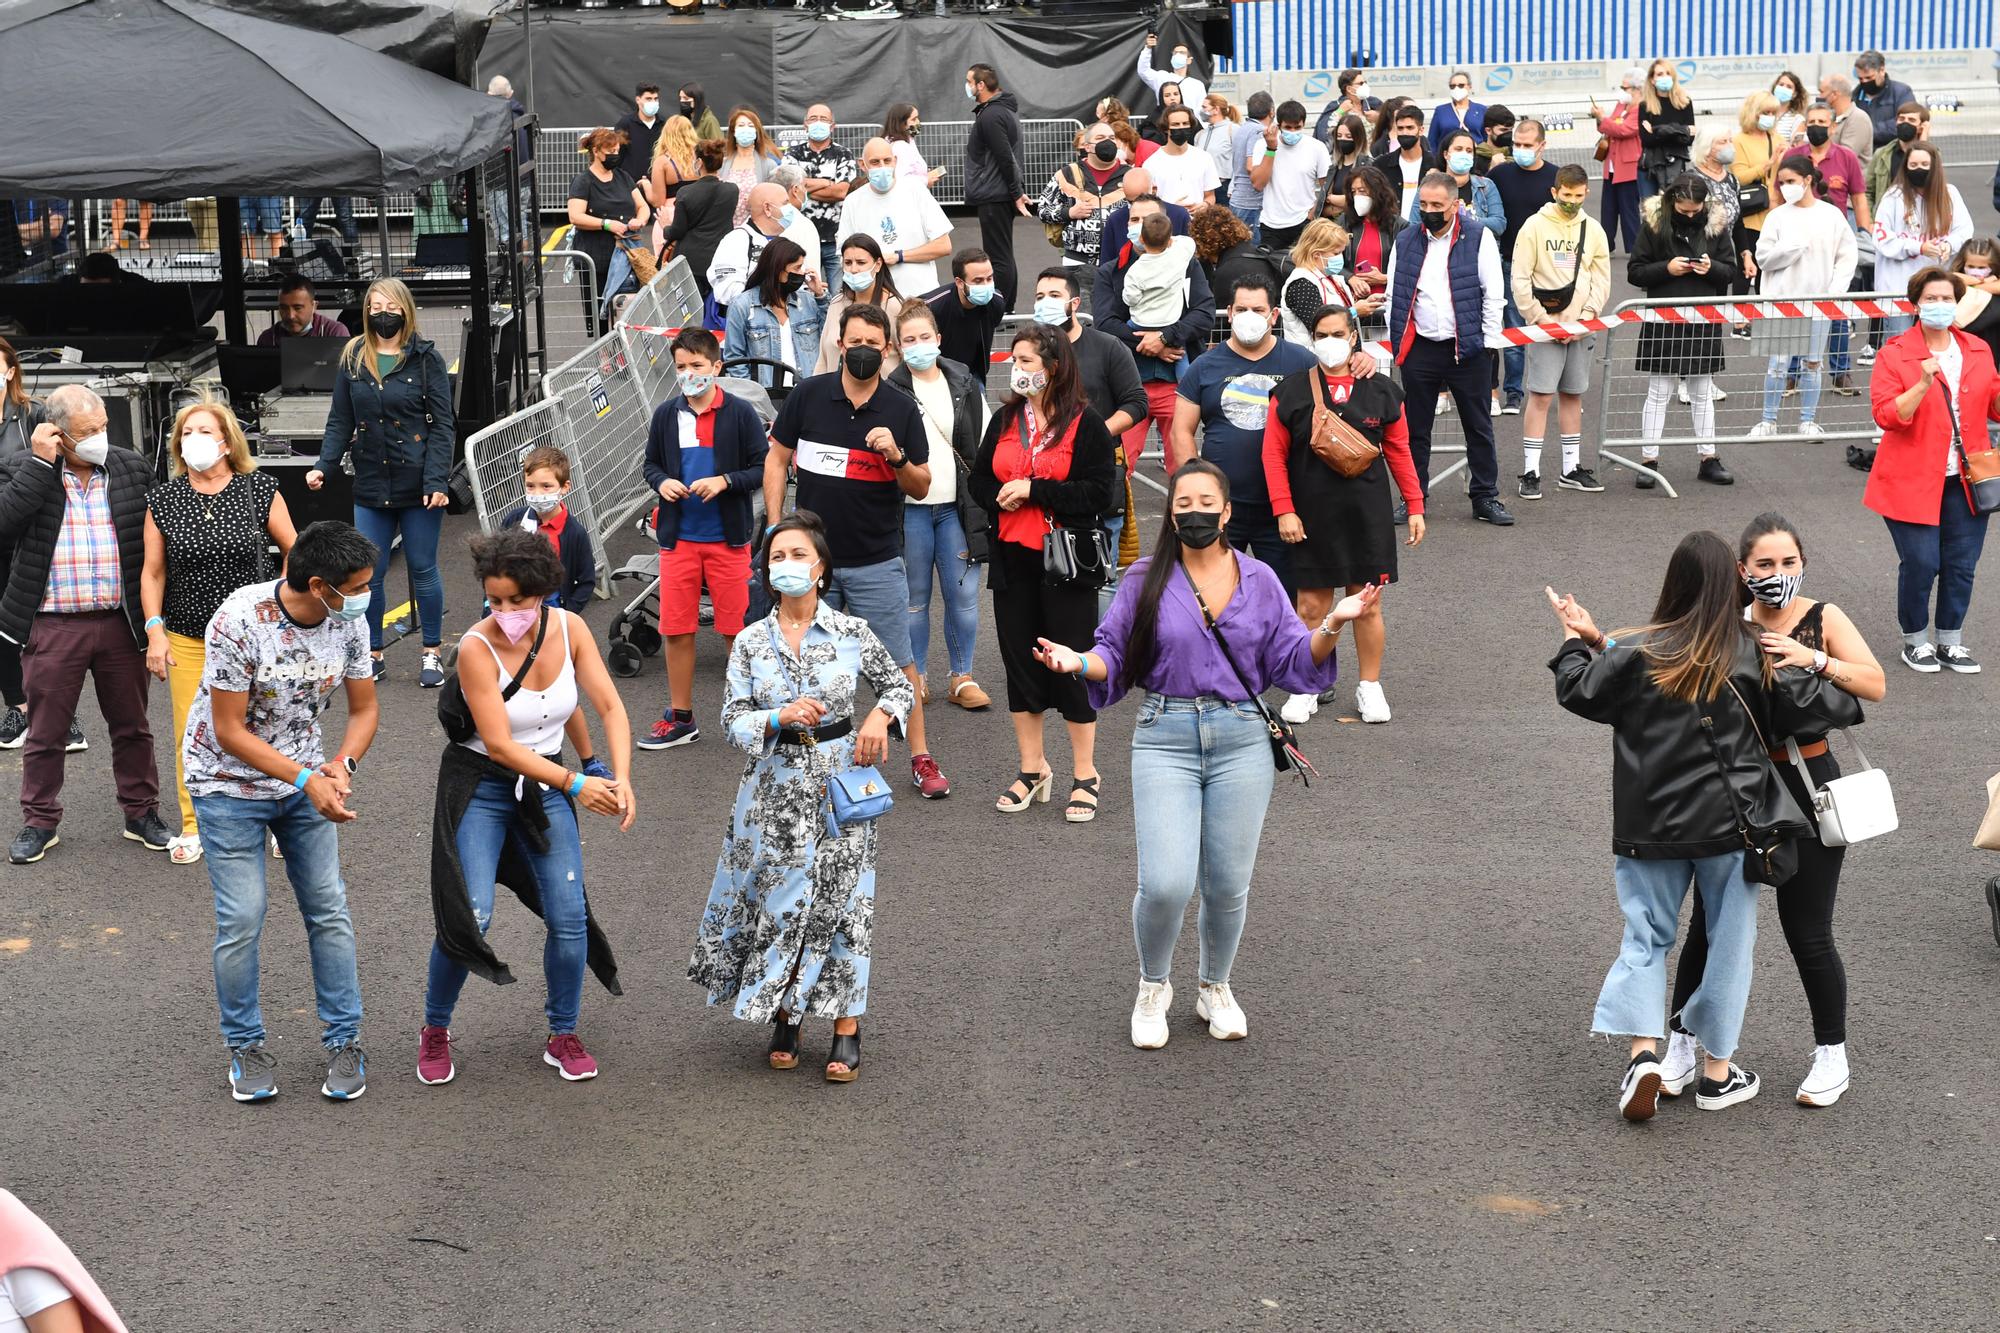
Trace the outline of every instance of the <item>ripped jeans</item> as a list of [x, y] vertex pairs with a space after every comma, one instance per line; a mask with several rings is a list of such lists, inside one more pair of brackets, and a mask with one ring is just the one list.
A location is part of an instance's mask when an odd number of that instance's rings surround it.
[[[475, 918], [483, 934], [492, 920], [497, 872], [504, 850], [511, 839], [535, 877], [547, 931], [543, 961], [548, 993], [546, 1008], [551, 1035], [576, 1031], [587, 953], [587, 914], [580, 841], [573, 809], [557, 790], [539, 788], [548, 822], [546, 853], [535, 855], [515, 825], [518, 815], [512, 779], [482, 778], [458, 826], [456, 846]], [[447, 1027], [469, 971], [434, 943], [429, 964], [424, 1021], [428, 1026]]]
[[966, 558], [967, 542], [955, 503], [906, 502], [904, 560], [909, 591], [909, 629], [912, 658], [920, 674], [927, 670], [932, 582], [934, 570], [945, 607], [944, 627], [949, 670], [952, 675], [970, 675], [979, 616], [980, 579], [977, 567]]

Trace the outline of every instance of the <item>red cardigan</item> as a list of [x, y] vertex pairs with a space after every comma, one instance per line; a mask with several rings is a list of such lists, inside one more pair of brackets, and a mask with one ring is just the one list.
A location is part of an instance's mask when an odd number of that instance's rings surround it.
[[[1899, 420], [1894, 399], [1922, 379], [1921, 364], [1929, 355], [1920, 323], [1884, 344], [1877, 357], [1870, 379], [1871, 412], [1883, 435], [1864, 493], [1864, 506], [1888, 519], [1928, 525], [1938, 524], [1937, 499], [1953, 437], [1945, 384], [1940, 375], [1908, 424]], [[1983, 340], [1953, 328], [1952, 332], [1962, 354], [1960, 401], [1962, 442], [1968, 454], [1991, 448], [1983, 422], [2000, 419], [2000, 401], [1996, 401], [1996, 370], [1993, 354]]]
[[1641, 148], [1639, 140], [1639, 105], [1636, 99], [1623, 103], [1596, 123], [1600, 133], [1609, 140], [1609, 154], [1605, 162], [1604, 180], [1608, 183], [1636, 182]]

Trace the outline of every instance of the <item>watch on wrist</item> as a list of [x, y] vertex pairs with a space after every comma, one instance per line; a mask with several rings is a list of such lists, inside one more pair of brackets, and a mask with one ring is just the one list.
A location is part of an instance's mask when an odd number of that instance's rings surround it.
[[354, 774], [358, 767], [358, 762], [354, 757], [344, 754], [337, 757], [350, 776]]
[[1830, 658], [1825, 651], [1821, 650], [1814, 653], [1812, 672], [1819, 675], [1825, 675], [1830, 665]]

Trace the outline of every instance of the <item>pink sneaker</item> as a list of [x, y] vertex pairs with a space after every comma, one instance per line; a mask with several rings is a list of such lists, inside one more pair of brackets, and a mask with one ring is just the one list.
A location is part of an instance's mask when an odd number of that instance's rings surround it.
[[562, 1078], [567, 1081], [580, 1081], [595, 1078], [599, 1072], [597, 1064], [573, 1032], [551, 1035], [544, 1053], [545, 1063], [558, 1069]]
[[449, 1083], [455, 1076], [455, 1066], [452, 1058], [449, 1029], [425, 1025], [421, 1030], [418, 1065], [419, 1081], [430, 1086]]

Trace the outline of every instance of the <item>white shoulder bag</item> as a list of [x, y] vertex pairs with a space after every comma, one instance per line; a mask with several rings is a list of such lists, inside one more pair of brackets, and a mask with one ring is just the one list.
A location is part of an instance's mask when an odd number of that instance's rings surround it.
[[1869, 765], [1867, 758], [1846, 728], [1839, 731], [1852, 747], [1861, 766], [1860, 770], [1832, 780], [1822, 787], [1815, 787], [1795, 739], [1787, 738], [1786, 746], [1791, 762], [1797, 766], [1811, 795], [1822, 844], [1834, 848], [1850, 846], [1896, 830], [1900, 826], [1887, 773]]

